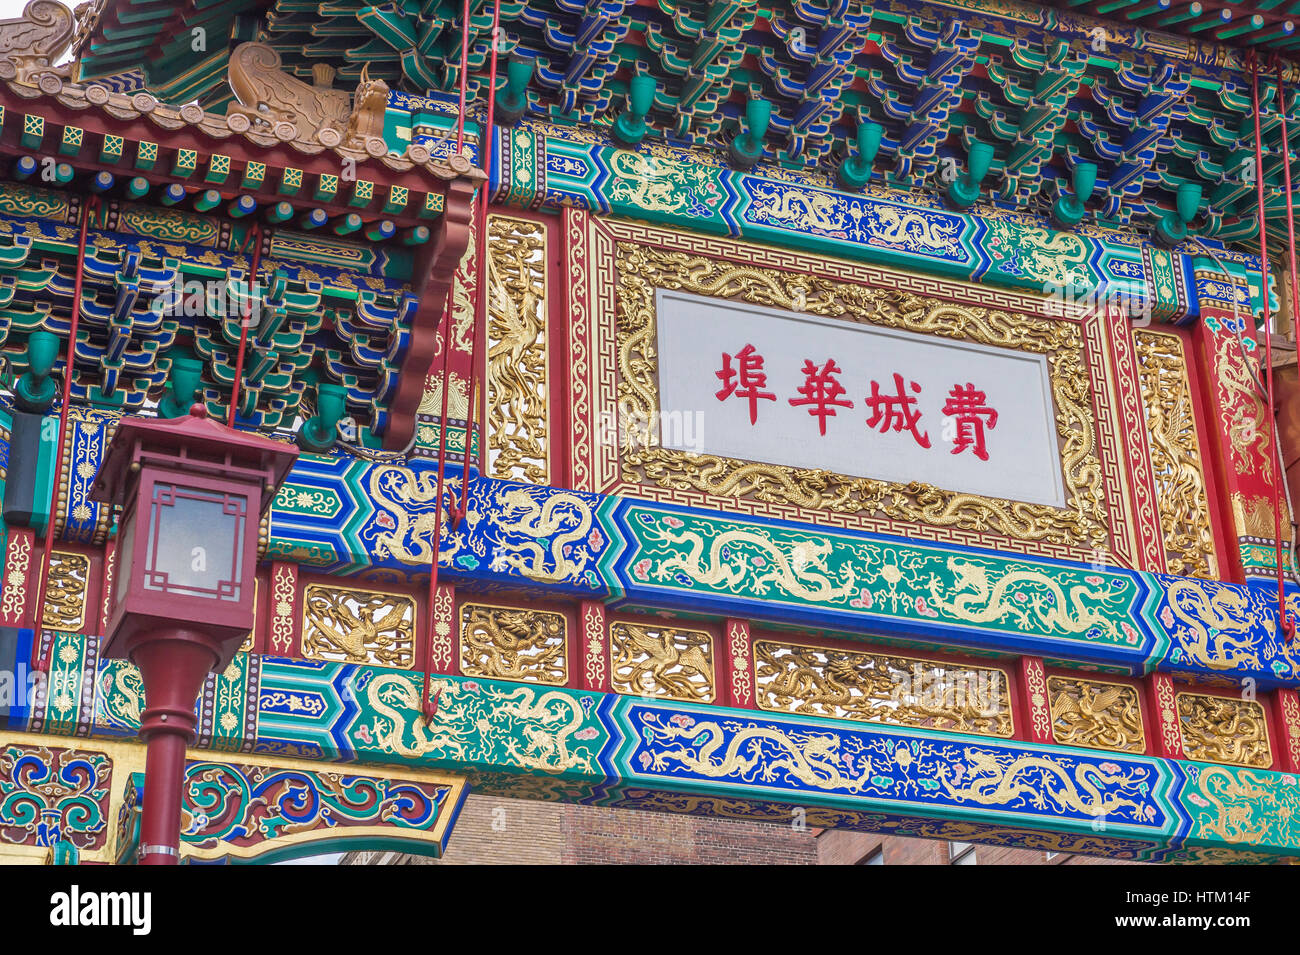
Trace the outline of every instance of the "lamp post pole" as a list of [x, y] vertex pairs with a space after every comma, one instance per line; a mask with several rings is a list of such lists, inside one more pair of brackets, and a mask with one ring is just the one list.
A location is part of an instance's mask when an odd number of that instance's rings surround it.
[[126, 652], [141, 672], [145, 701], [139, 734], [147, 745], [144, 795], [141, 816], [139, 863], [143, 865], [171, 865], [178, 864], [186, 747], [195, 739], [197, 724], [195, 704], [207, 674], [219, 664], [221, 648], [210, 636], [199, 630], [176, 627], [144, 631], [131, 637]]
[[122, 507], [118, 533], [119, 571], [114, 580], [109, 629], [103, 648], [104, 658], [129, 658], [140, 670], [145, 695], [140, 734], [147, 747], [145, 780], [139, 832], [139, 862], [146, 865], [173, 865], [179, 863], [186, 748], [194, 740], [197, 727], [195, 708], [206, 676], [227, 666], [254, 624], [259, 521], [297, 456], [297, 448], [208, 420], [200, 404], [179, 419], [122, 418], [92, 488], [92, 499]]

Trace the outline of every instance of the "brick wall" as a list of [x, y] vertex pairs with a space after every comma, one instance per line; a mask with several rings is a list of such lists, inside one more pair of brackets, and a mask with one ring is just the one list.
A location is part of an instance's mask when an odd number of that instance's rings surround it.
[[[845, 831], [822, 831], [817, 838], [819, 865], [852, 865], [861, 863], [878, 850], [882, 851], [884, 865], [951, 865], [951, 843], [945, 841], [913, 839]], [[1114, 860], [1059, 853], [1049, 858], [1045, 851], [975, 845], [973, 849], [977, 865], [1084, 865], [1141, 864]]]
[[[843, 831], [794, 830], [791, 826], [471, 795], [456, 825], [443, 861], [386, 852], [353, 852], [344, 857], [344, 864], [795, 864], [855, 865], [880, 848], [886, 865], [950, 865], [950, 843]], [[978, 865], [1113, 864], [1108, 860], [1059, 854], [1049, 860], [1042, 851], [976, 846], [975, 851]]]

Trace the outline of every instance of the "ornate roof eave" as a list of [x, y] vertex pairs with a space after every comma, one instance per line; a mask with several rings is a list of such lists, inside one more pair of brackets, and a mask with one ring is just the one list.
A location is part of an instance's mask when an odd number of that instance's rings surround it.
[[[262, 204], [283, 200], [292, 175], [295, 191], [306, 189], [310, 204], [332, 213], [367, 212], [409, 226], [434, 217], [432, 236], [417, 249], [411, 287], [417, 306], [411, 325], [411, 342], [401, 360], [383, 439], [387, 448], [406, 448], [416, 428], [416, 414], [430, 368], [453, 277], [468, 245], [474, 194], [488, 177], [463, 153], [436, 160], [424, 143], [410, 143], [399, 156], [379, 137], [363, 137], [358, 147], [353, 130], [317, 129], [313, 140], [303, 137], [301, 127], [285, 121], [261, 126], [242, 111], [216, 117], [195, 104], [178, 107], [162, 104], [150, 93], [123, 94], [97, 84], [70, 83], [54, 71], [20, 72], [10, 60], [0, 60], [0, 153], [56, 155], [76, 169], [142, 176], [155, 183], [207, 184], [219, 158], [226, 174], [219, 184], [228, 192], [250, 195]], [[330, 202], [312, 194], [310, 182], [339, 184], [341, 170], [348, 161], [356, 165], [355, 184], [365, 180], [367, 167], [382, 166], [385, 172], [372, 178], [387, 187], [360, 201], [340, 195]], [[324, 133], [336, 142], [323, 144]]]
[[[337, 176], [346, 162], [354, 164], [358, 180], [365, 180], [368, 165], [381, 165], [385, 172], [374, 177], [391, 190], [407, 190], [410, 198], [446, 193], [448, 183], [465, 179], [473, 189], [487, 177], [464, 156], [434, 159], [425, 144], [410, 143], [402, 156], [392, 154], [382, 139], [370, 138], [360, 149], [343, 142], [333, 147], [298, 138], [293, 127], [283, 123], [267, 132], [253, 125], [240, 130], [242, 116], [227, 117], [210, 114], [195, 104], [179, 107], [162, 104], [150, 93], [122, 94], [94, 84], [74, 84], [52, 74], [42, 75], [35, 87], [12, 79], [4, 80], [0, 70], [0, 105], [5, 111], [40, 116], [49, 124], [80, 130], [81, 151], [70, 153], [65, 149], [41, 147], [48, 129], [39, 134], [27, 129], [0, 138], [14, 150], [61, 152], [65, 161], [76, 167], [142, 175], [155, 182], [188, 182], [190, 177], [162, 171], [176, 166], [163, 160], [184, 151], [195, 153], [190, 172], [200, 174], [199, 155], [231, 153], [235, 159], [265, 165], [259, 185], [246, 180], [240, 190], [266, 203], [286, 199], [273, 174], [292, 171], [301, 178]], [[112, 136], [123, 140], [115, 159], [89, 153], [87, 137], [99, 141]], [[385, 216], [399, 222], [420, 217], [424, 207], [412, 201], [402, 210], [386, 209]], [[366, 211], [340, 198], [336, 201], [312, 202], [331, 213]], [[141, 167], [139, 145], [151, 146], [151, 168]], [[137, 147], [134, 161], [125, 146], [129, 142]]]
[[[79, 78], [84, 80], [121, 71], [123, 62], [133, 66], [161, 59], [161, 48], [165, 42], [190, 32], [193, 21], [200, 18], [206, 20], [219, 13], [227, 27], [238, 16], [270, 6], [269, 0], [224, 0], [219, 4], [202, 5], [193, 0], [97, 0], [83, 30], [79, 31], [72, 50], [80, 69]], [[157, 27], [143, 36], [123, 40], [109, 36], [114, 29], [138, 35], [142, 22], [152, 22]], [[207, 39], [212, 47], [226, 47], [229, 41], [228, 30], [220, 36], [209, 35]], [[164, 11], [162, 16], [150, 20], [148, 11]]]

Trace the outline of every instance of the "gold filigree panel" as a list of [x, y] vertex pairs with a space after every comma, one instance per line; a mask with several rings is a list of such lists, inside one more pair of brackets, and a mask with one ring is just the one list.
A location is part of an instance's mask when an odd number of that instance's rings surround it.
[[615, 252], [617, 275], [617, 405], [621, 423], [659, 421], [655, 289], [670, 289], [949, 339], [1045, 355], [1050, 375], [1066, 498], [1065, 508], [977, 496], [919, 483], [901, 484], [819, 470], [745, 461], [661, 448], [653, 427], [619, 427], [619, 463], [623, 481], [674, 491], [695, 491], [715, 497], [1004, 536], [1012, 539], [1093, 550], [1109, 543], [1108, 522], [1084, 336], [1078, 323], [962, 304], [897, 288], [870, 287], [797, 272], [758, 267], [630, 242], [617, 242]]
[[711, 702], [715, 696], [715, 681], [713, 636], [706, 632], [666, 626], [616, 622], [610, 626], [610, 643], [613, 660], [612, 685], [616, 692], [628, 695], [660, 697], [692, 702]]
[[75, 553], [51, 551], [46, 583], [45, 600], [42, 612], [42, 625], [51, 629], [70, 632], [82, 632], [86, 619], [86, 607], [90, 562], [86, 555]]
[[412, 597], [364, 590], [311, 584], [304, 589], [302, 652], [306, 658], [408, 669], [414, 667], [415, 602]]
[[567, 625], [565, 617], [559, 613], [466, 603], [461, 609], [461, 669], [464, 674], [499, 679], [561, 685], [567, 682]]
[[1143, 408], [1148, 431], [1151, 459], [1156, 485], [1156, 494], [1167, 559], [1168, 573], [1216, 580], [1218, 575], [1206, 487], [1196, 429], [1193, 400], [1181, 339], [1172, 333], [1138, 329], [1134, 333]]
[[762, 709], [1006, 737], [1014, 732], [1007, 674], [997, 668], [962, 666], [930, 660], [863, 651], [834, 649], [761, 640], [754, 642], [757, 703]]
[[1145, 745], [1140, 698], [1136, 689], [1130, 685], [1051, 675], [1047, 681], [1055, 741], [1059, 743], [1101, 749], [1144, 753]]
[[1266, 718], [1263, 708], [1257, 701], [1191, 693], [1176, 694], [1176, 703], [1182, 734], [1183, 753], [1188, 759], [1264, 768], [1271, 766], [1272, 758]]
[[546, 254], [546, 230], [540, 223], [503, 216], [489, 216], [487, 371], [487, 406], [486, 417], [488, 470], [492, 477], [538, 484], [549, 484]]

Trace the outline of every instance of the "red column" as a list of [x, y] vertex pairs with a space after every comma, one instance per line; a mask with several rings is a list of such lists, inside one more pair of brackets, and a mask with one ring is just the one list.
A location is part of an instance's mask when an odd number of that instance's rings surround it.
[[196, 724], [195, 705], [205, 678], [220, 660], [220, 647], [207, 633], [181, 628], [166, 628], [138, 633], [130, 638], [127, 655], [141, 670], [145, 699], [139, 736], [147, 743], [146, 782], [141, 818], [140, 865], [173, 865], [178, 863], [186, 747], [195, 739]]
[[0, 593], [0, 625], [17, 628], [31, 627], [31, 618], [40, 566], [40, 551], [36, 544], [34, 532], [28, 528], [10, 527], [3, 565], [5, 572]]
[[1041, 658], [1025, 656], [1020, 658], [1020, 710], [1017, 715], [1023, 737], [1036, 743], [1050, 744], [1054, 742], [1050, 704], [1044, 665]]
[[259, 652], [277, 656], [291, 656], [300, 653], [299, 621], [301, 616], [297, 565], [273, 560], [269, 575], [269, 598], [264, 601], [266, 607], [265, 624], [260, 630], [256, 646]]
[[717, 678], [720, 702], [726, 705], [749, 708], [754, 706], [753, 680], [751, 660], [751, 632], [748, 620], [728, 619], [724, 622], [721, 645], [716, 657], [719, 662]]
[[1285, 772], [1294, 773], [1300, 772], [1300, 696], [1295, 689], [1282, 688], [1275, 691], [1273, 708], [1274, 722], [1278, 728], [1282, 738], [1277, 748], [1277, 767]]
[[606, 609], [603, 603], [596, 601], [582, 601], [579, 605], [579, 624], [581, 635], [581, 647], [577, 658], [582, 661], [580, 679], [575, 683], [586, 690], [598, 692], [611, 692], [611, 679]]
[[456, 652], [458, 629], [455, 586], [439, 581], [429, 616], [431, 630], [427, 637], [429, 642], [426, 655], [430, 672], [448, 675], [456, 675], [460, 673], [458, 656]]
[[[1202, 449], [1217, 478], [1216, 483], [1225, 499], [1217, 503], [1225, 515], [1230, 535], [1225, 548], [1225, 579], [1243, 580], [1245, 576], [1272, 577], [1276, 560], [1273, 553], [1276, 456], [1273, 449], [1273, 413], [1255, 387], [1254, 376], [1262, 373], [1259, 358], [1260, 348], [1246, 349], [1230, 326], [1237, 320], [1230, 306], [1202, 298], [1202, 320], [1193, 337], [1197, 354], [1198, 378], [1208, 411]], [[1283, 537], [1289, 539], [1290, 518], [1284, 493], [1282, 497]], [[1240, 317], [1248, 318], [1248, 310], [1242, 308]]]
[[1168, 674], [1156, 672], [1149, 675], [1144, 682], [1147, 698], [1150, 734], [1149, 750], [1158, 756], [1175, 759], [1184, 759], [1181, 731], [1176, 703], [1174, 683]]

